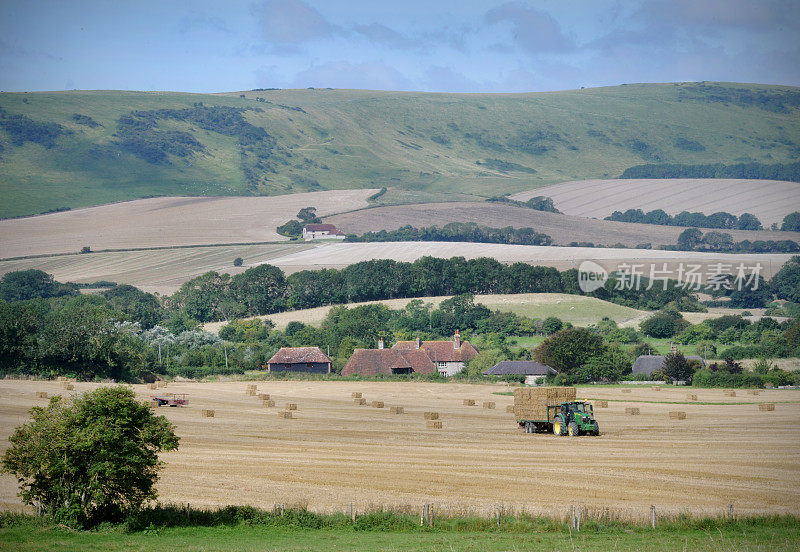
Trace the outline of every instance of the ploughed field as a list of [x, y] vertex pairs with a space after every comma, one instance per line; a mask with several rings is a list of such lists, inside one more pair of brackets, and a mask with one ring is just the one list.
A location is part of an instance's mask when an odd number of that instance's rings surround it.
[[[757, 396], [738, 389], [734, 398], [719, 390], [638, 387], [578, 388], [578, 397], [608, 400], [608, 408], [595, 408], [602, 435], [575, 438], [525, 434], [506, 410], [513, 400], [506, 385], [477, 385], [453, 383], [274, 381], [266, 382], [169, 383], [165, 389], [149, 390], [143, 385], [133, 386], [142, 400], [166, 392], [189, 393], [190, 406], [158, 410], [176, 425], [181, 441], [179, 451], [162, 455], [167, 464], [158, 485], [160, 500], [202, 506], [249, 504], [269, 509], [276, 503], [305, 505], [316, 511], [346, 511], [351, 502], [361, 511], [380, 506], [417, 508], [424, 502], [434, 503], [434, 511], [468, 511], [490, 515], [500, 507], [542, 514], [564, 514], [572, 503], [610, 511], [617, 516], [641, 519], [648, 517], [651, 503], [662, 513], [720, 514], [732, 503], [738, 513], [800, 513], [800, 390], [764, 390]], [[26, 420], [29, 407], [46, 404], [35, 392], [62, 393], [57, 382], [1, 380], [0, 389], [0, 448], [5, 449], [12, 429]], [[21, 506], [13, 476], [0, 475], [0, 508], [18, 510]], [[266, 408], [258, 397], [246, 395], [247, 384], [254, 384], [276, 404]], [[443, 429], [428, 429], [423, 413], [438, 412]], [[278, 417], [289, 402], [298, 404], [291, 420]], [[360, 391], [368, 406], [356, 406], [350, 395]], [[95, 389], [99, 384], [77, 383], [75, 393]], [[775, 411], [760, 411], [757, 402], [774, 402]], [[699, 402], [685, 405], [687, 393], [697, 394]], [[671, 419], [669, 411], [685, 411], [685, 419]], [[640, 415], [626, 415], [625, 407], [639, 407]], [[403, 406], [403, 414], [391, 414], [390, 406]], [[200, 414], [205, 408], [215, 410], [213, 419]], [[495, 410], [481, 407], [484, 401], [496, 402]], [[384, 408], [369, 407], [372, 401], [384, 401]], [[477, 406], [464, 406], [464, 399], [474, 399]]]

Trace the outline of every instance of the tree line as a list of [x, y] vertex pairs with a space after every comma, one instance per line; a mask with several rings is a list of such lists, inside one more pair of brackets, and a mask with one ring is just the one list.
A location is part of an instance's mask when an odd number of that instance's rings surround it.
[[673, 163], [636, 165], [625, 170], [619, 178], [625, 179], [656, 178], [723, 178], [780, 180], [800, 182], [800, 162], [771, 164], [755, 162], [726, 165], [721, 163], [713, 164], [683, 164]]
[[346, 237], [344, 241], [353, 242], [385, 242], [408, 241], [439, 241], [531, 245], [552, 245], [552, 239], [549, 235], [537, 232], [532, 228], [515, 228], [511, 226], [503, 228], [496, 228], [481, 226], [475, 223], [465, 223], [453, 222], [440, 227], [435, 226], [418, 228], [407, 225], [395, 230], [382, 230], [375, 232], [367, 232], [359, 236], [351, 234]]

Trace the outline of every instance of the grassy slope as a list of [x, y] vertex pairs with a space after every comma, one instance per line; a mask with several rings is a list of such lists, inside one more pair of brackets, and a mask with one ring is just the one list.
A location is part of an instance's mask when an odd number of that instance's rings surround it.
[[[61, 123], [75, 133], [58, 138], [56, 147], [49, 150], [32, 143], [13, 147], [5, 131], [0, 130], [1, 216], [18, 216], [63, 206], [78, 207], [151, 195], [216, 195], [248, 193], [235, 139], [175, 121], [159, 121], [159, 129], [188, 131], [206, 147], [208, 153], [172, 159], [169, 165], [151, 165], [127, 153], [100, 156], [90, 154], [94, 147], [111, 145], [119, 117], [135, 109], [183, 108], [201, 100], [206, 106], [262, 107], [263, 112], [248, 112], [248, 122], [265, 128], [291, 156], [257, 192], [267, 194], [307, 191], [309, 185], [297, 182], [297, 177], [314, 179], [325, 189], [386, 186], [394, 188], [381, 200], [394, 203], [475, 198], [520, 191], [562, 180], [618, 176], [628, 166], [654, 160], [653, 155], [631, 147], [631, 140], [645, 142], [660, 160], [685, 163], [755, 161], [780, 162], [794, 159], [800, 139], [797, 108], [782, 114], [757, 108], [679, 99], [679, 85], [632, 85], [560, 92], [504, 95], [403, 93], [342, 90], [285, 90], [218, 95], [108, 91], [0, 94], [0, 106], [11, 114], [24, 114], [37, 121]], [[500, 159], [536, 169], [537, 173], [503, 172], [475, 165], [477, 160]], [[678, 137], [702, 143], [706, 151], [690, 152], [674, 147]], [[93, 129], [72, 122], [73, 113], [88, 115], [104, 126]], [[520, 137], [528, 134], [528, 144], [547, 147], [543, 153], [522, 145]], [[787, 87], [735, 85], [766, 90], [783, 90]], [[304, 112], [286, 108], [301, 107]]]
[[335, 550], [370, 551], [375, 550], [397, 551], [544, 550], [582, 551], [595, 550], [644, 551], [689, 550], [706, 551], [732, 550], [745, 551], [757, 550], [782, 551], [796, 550], [800, 542], [799, 529], [783, 526], [775, 527], [766, 524], [707, 530], [694, 529], [668, 530], [624, 530], [584, 531], [572, 534], [561, 532], [521, 533], [483, 532], [358, 532], [346, 529], [328, 530], [284, 529], [240, 526], [230, 527], [161, 529], [150, 532], [127, 534], [112, 530], [77, 532], [55, 529], [16, 527], [0, 529], [0, 549], [24, 552], [44, 551], [125, 550], [153, 551], [174, 550], [222, 551], [235, 549], [241, 551], [312, 551]]

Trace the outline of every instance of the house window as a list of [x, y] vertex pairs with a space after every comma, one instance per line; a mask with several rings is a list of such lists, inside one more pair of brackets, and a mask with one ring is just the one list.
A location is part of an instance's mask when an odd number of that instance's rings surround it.
[[447, 362], [438, 362], [438, 367], [442, 368], [446, 368], [447, 366]]

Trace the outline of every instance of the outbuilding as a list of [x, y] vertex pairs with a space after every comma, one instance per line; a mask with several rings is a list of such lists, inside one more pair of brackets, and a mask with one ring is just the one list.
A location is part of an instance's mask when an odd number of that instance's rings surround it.
[[283, 347], [267, 362], [267, 368], [268, 372], [277, 371], [289, 371], [311, 373], [330, 373], [331, 369], [331, 360], [319, 347]]
[[529, 385], [537, 385], [543, 382], [544, 378], [549, 375], [553, 375], [557, 374], [557, 370], [549, 366], [533, 361], [501, 361], [484, 372], [485, 375], [492, 375], [496, 376], [507, 375], [514, 375], [525, 376], [525, 383]]

